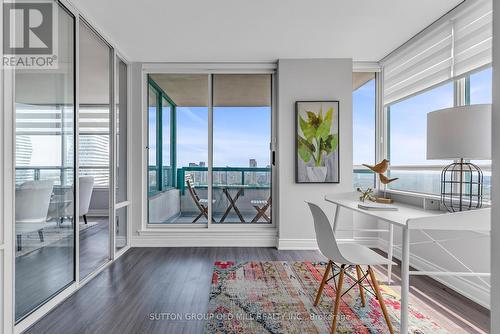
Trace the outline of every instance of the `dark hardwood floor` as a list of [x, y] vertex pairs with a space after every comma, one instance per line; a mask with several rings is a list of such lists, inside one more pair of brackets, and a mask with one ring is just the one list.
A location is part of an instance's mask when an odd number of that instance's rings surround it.
[[81, 232], [80, 233], [80, 279], [84, 278], [93, 272], [99, 267], [107, 262], [109, 258], [109, 225], [107, 217], [104, 219], [100, 218], [98, 226], [90, 228]]
[[[46, 333], [54, 334], [89, 333], [123, 334], [132, 333], [203, 333], [204, 321], [191, 321], [151, 320], [151, 314], [172, 313], [206, 313], [211, 281], [213, 261], [243, 261], [260, 260], [283, 261], [304, 261], [325, 260], [318, 251], [279, 251], [273, 248], [132, 248], [109, 267], [29, 329], [25, 333], [41, 334]], [[420, 294], [446, 312], [450, 319], [461, 325], [465, 332], [476, 333], [478, 328], [485, 332], [489, 332], [489, 312], [431, 279], [426, 277], [413, 277], [411, 281], [413, 294]], [[393, 278], [398, 282], [399, 270], [395, 266]]]
[[[69, 234], [68, 236], [49, 245], [38, 249], [30, 253], [16, 258], [16, 279], [15, 284], [16, 290], [15, 294], [16, 302], [16, 319], [24, 316], [35, 307], [72, 282], [74, 278], [73, 257], [73, 235]], [[109, 241], [107, 218], [88, 218], [92, 222], [97, 221], [96, 225], [80, 232], [80, 274], [82, 278], [86, 276], [106, 262], [109, 257], [108, 245]], [[63, 224], [62, 229], [68, 229], [72, 227], [68, 224]]]

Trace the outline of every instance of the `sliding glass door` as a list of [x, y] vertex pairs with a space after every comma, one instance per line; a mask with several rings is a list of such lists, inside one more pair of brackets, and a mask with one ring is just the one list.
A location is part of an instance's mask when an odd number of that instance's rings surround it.
[[50, 68], [19, 67], [15, 69], [15, 99], [13, 105], [15, 124], [15, 191], [12, 195], [15, 203], [15, 219], [12, 223], [15, 231], [14, 293], [15, 322], [30, 321], [34, 311], [66, 290], [78, 287], [76, 281], [87, 277], [97, 271], [127, 245], [128, 195], [128, 171], [127, 64], [114, 51], [73, 9], [69, 10], [58, 2], [53, 2], [57, 16], [56, 30], [53, 37], [57, 39], [57, 67]]
[[198, 224], [205, 225], [230, 223], [235, 224], [271, 224], [272, 164], [271, 144], [272, 104], [272, 74], [149, 74], [147, 79], [148, 161], [148, 224]]
[[115, 227], [115, 246], [118, 251], [127, 245], [127, 233], [128, 209], [130, 204], [128, 200], [128, 170], [127, 166], [128, 156], [128, 141], [127, 139], [128, 129], [127, 78], [127, 65], [120, 58], [116, 57], [115, 96], [115, 113], [116, 117], [115, 132], [115, 150], [116, 154], [115, 163]]
[[213, 152], [212, 192], [213, 196], [212, 213], [215, 223], [239, 223], [244, 224], [271, 223], [271, 131], [271, 74], [214, 74], [213, 79]]
[[208, 155], [208, 98], [209, 76], [201, 74], [153, 74], [148, 77], [148, 186], [148, 222], [152, 224], [206, 224], [208, 215], [207, 199], [208, 195], [208, 171], [207, 167]]
[[75, 169], [75, 88], [74, 84], [75, 72], [75, 17], [57, 4], [58, 20], [58, 69], [17, 69], [15, 73], [15, 117], [16, 121], [15, 136], [15, 231], [16, 237], [15, 260], [15, 320], [18, 322], [75, 280], [75, 223], [73, 219], [75, 215], [75, 195], [74, 191]]
[[80, 279], [83, 279], [105, 263], [110, 259], [110, 198], [111, 182], [110, 178], [111, 154], [110, 134], [111, 126], [110, 96], [111, 64], [111, 47], [81, 19], [79, 30], [79, 66], [80, 70], [79, 81], [80, 94], [79, 115], [79, 198], [79, 215], [82, 219], [75, 219], [79, 232], [80, 249], [79, 256]]

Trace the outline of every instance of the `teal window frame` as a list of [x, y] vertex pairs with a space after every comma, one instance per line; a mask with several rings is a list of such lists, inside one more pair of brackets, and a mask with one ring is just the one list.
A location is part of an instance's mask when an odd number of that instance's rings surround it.
[[[157, 187], [152, 191], [148, 191], [149, 196], [175, 188], [176, 180], [176, 172], [175, 174], [176, 166], [176, 109], [177, 105], [173, 101], [158, 85], [148, 74], [148, 88], [155, 91], [157, 100], [156, 103], [156, 159], [157, 163], [156, 168], [156, 181]], [[170, 153], [170, 166], [163, 166], [163, 108], [170, 106]], [[164, 180], [165, 172], [169, 174], [167, 178], [171, 182], [165, 183]], [[164, 106], [164, 101], [167, 101], [168, 106]], [[149, 172], [148, 174], [148, 185], [149, 183]], [[149, 161], [148, 163], [148, 171], [149, 169]]]

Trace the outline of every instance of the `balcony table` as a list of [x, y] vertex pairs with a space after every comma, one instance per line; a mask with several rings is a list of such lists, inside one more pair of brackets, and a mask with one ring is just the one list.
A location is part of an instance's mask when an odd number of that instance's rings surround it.
[[[409, 276], [412, 275], [424, 275], [435, 276], [439, 275], [454, 276], [482, 276], [489, 277], [490, 273], [474, 273], [470, 268], [468, 272], [462, 272], [410, 271], [410, 230], [427, 230], [472, 231], [489, 232], [491, 228], [491, 208], [485, 208], [476, 210], [457, 212], [452, 213], [434, 210], [426, 210], [421, 207], [394, 202], [392, 205], [397, 207], [398, 211], [387, 211], [365, 210], [358, 207], [359, 202], [359, 193], [345, 193], [341, 194], [326, 195], [325, 200], [337, 206], [332, 230], [336, 231], [338, 224], [338, 220], [340, 208], [345, 209], [364, 214], [387, 223], [391, 226], [401, 227], [402, 233], [401, 290], [401, 304], [400, 333], [408, 333]], [[439, 241], [430, 239], [439, 245]]]
[[[212, 188], [220, 188], [225, 195], [229, 202], [229, 206], [226, 209], [222, 217], [218, 223], [223, 223], [232, 209], [233, 209], [238, 216], [241, 222], [246, 223], [243, 217], [236, 204], [237, 201], [245, 189], [250, 187], [247, 185], [218, 185], [214, 184]], [[232, 197], [229, 191], [229, 190], [233, 189], [238, 189], [234, 197]]]

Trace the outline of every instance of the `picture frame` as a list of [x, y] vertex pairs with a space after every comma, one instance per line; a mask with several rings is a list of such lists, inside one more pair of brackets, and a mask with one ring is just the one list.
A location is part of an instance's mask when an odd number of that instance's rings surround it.
[[340, 183], [340, 122], [339, 118], [340, 114], [340, 103], [337, 99], [327, 101], [295, 101], [295, 171], [296, 183]]

